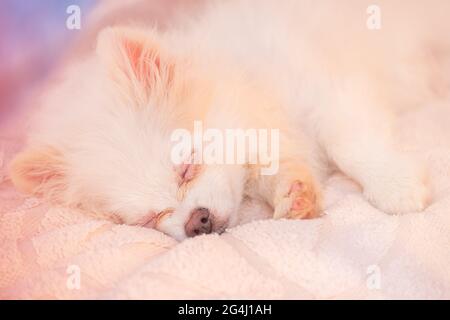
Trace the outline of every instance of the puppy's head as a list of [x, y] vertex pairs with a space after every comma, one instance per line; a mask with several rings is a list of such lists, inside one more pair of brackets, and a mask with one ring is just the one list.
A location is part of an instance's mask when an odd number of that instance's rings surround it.
[[96, 57], [81, 65], [71, 73], [67, 80], [51, 93], [42, 113], [37, 119], [37, 127], [27, 148], [15, 158], [11, 165], [10, 175], [17, 188], [28, 193], [49, 198], [65, 205], [75, 206], [103, 214], [110, 214], [119, 217], [124, 223], [156, 228], [178, 239], [198, 234], [219, 231], [236, 223], [237, 210], [241, 201], [246, 174], [243, 166], [184, 164], [174, 164], [171, 156], [173, 145], [171, 135], [174, 130], [180, 128], [192, 129], [193, 120], [206, 111], [215, 98], [200, 81], [192, 80], [195, 76], [182, 58], [173, 56], [165, 51], [154, 32], [122, 28], [111, 28], [103, 31], [99, 36]]

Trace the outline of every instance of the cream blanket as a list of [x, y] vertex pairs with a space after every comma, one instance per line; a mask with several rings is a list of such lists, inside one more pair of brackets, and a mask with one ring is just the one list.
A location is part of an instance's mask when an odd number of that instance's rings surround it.
[[450, 299], [450, 108], [443, 106], [431, 106], [402, 115], [400, 137], [407, 150], [421, 155], [429, 165], [434, 195], [433, 202], [424, 213], [414, 213], [402, 216], [389, 216], [372, 207], [362, 196], [357, 186], [339, 174], [330, 178], [326, 186], [326, 215], [322, 218], [308, 221], [266, 220], [255, 221], [229, 230], [221, 236], [213, 235], [199, 236], [180, 243], [154, 230], [114, 224], [89, 218], [79, 212], [48, 206], [37, 199], [24, 197], [13, 190], [6, 174], [7, 163], [18, 147], [20, 134], [15, 133], [7, 139], [0, 131], [0, 184], [0, 298], [112, 299], [123, 298], [151, 299], [240, 298], [272, 299], [293, 298], [327, 298], [336, 299], [359, 298], [427, 298]]

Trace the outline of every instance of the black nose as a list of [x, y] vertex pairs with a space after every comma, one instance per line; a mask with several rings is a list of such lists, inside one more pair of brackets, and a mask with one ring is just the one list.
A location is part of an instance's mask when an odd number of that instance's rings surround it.
[[190, 217], [188, 221], [185, 225], [185, 232], [188, 237], [193, 237], [197, 235], [203, 234], [207, 234], [211, 233], [212, 229], [212, 225], [210, 217], [210, 213], [208, 209], [200, 207], [193, 210]]

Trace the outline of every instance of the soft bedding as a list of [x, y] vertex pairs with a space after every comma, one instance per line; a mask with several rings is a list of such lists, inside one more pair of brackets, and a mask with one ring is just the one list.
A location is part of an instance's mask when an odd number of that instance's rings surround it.
[[174, 299], [242, 298], [269, 299], [326, 298], [337, 299], [360, 298], [403, 298], [450, 299], [450, 108], [446, 105], [430, 105], [405, 114], [400, 118], [400, 137], [407, 150], [424, 158], [430, 169], [430, 181], [433, 187], [433, 201], [423, 213], [413, 213], [401, 216], [388, 215], [374, 208], [363, 197], [357, 185], [340, 175], [330, 176], [325, 189], [325, 216], [312, 220], [258, 220], [228, 230], [222, 235], [210, 234], [189, 239], [180, 243], [157, 231], [134, 226], [118, 225], [106, 220], [98, 220], [78, 211], [49, 205], [35, 198], [27, 197], [16, 192], [8, 179], [7, 170], [8, 162], [20, 146], [23, 134], [20, 130], [3, 132], [0, 138], [0, 299], [16, 299], [49, 298], [64, 299], [124, 298], [147, 299]]

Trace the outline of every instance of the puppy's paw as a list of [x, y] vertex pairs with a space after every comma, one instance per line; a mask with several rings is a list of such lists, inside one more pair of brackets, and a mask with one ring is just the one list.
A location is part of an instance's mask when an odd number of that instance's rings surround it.
[[409, 161], [401, 163], [391, 163], [381, 172], [377, 175], [374, 175], [364, 187], [364, 195], [374, 206], [387, 213], [392, 214], [402, 214], [412, 212], [418, 212], [423, 211], [428, 204], [430, 197], [430, 189], [426, 181], [426, 175], [424, 170], [420, 168], [415, 164]]
[[274, 218], [304, 219], [314, 218], [319, 216], [320, 210], [320, 197], [316, 190], [315, 186], [311, 183], [306, 183], [299, 180], [294, 180], [290, 184], [285, 193], [284, 196], [280, 197], [275, 206], [274, 214]]

